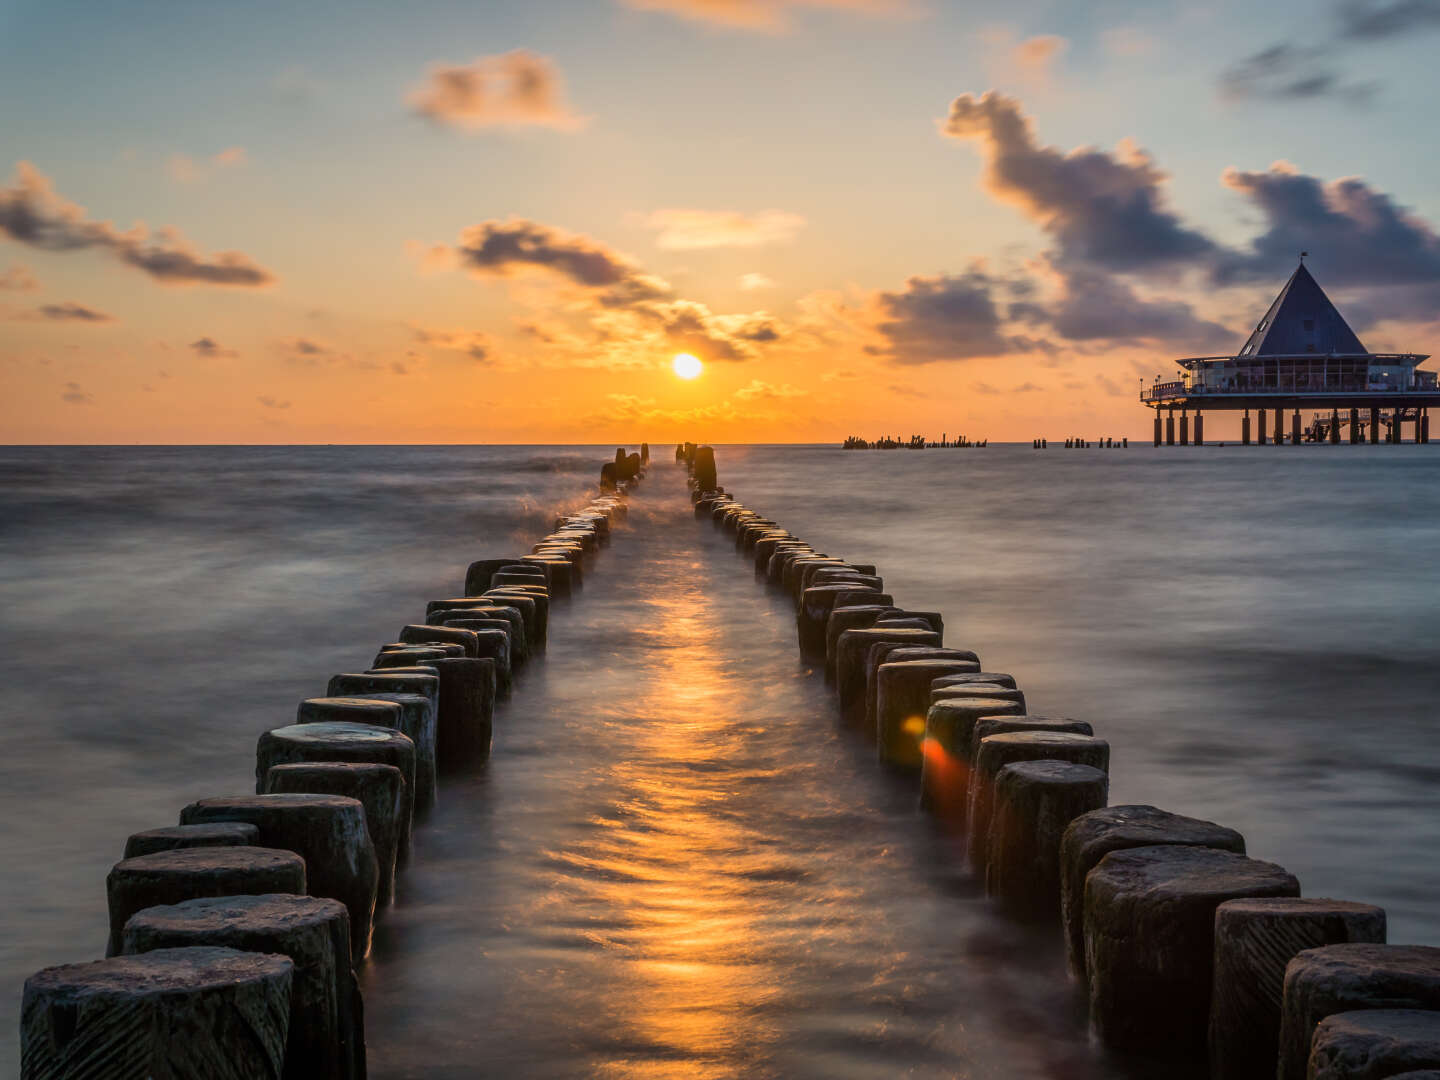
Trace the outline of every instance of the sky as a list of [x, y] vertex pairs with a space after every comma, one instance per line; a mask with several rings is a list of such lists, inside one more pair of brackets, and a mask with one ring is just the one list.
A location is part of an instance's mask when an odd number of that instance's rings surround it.
[[[1440, 345], [1440, 143], [1433, 131], [1440, 0], [1328, 0], [1187, 4], [1010, 0], [555, 0], [392, 3], [0, 0], [0, 345], [0, 443], [505, 443], [691, 441], [838, 442], [848, 434], [1013, 439], [1149, 435], [1137, 390], [1183, 357], [1234, 352], [1292, 271], [1300, 252], [1370, 350], [1427, 352]], [[678, 352], [700, 358], [702, 375], [681, 380], [671, 366]]]

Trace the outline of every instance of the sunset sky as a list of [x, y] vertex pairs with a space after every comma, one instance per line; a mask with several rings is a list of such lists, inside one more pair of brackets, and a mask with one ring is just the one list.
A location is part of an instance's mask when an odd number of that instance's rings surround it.
[[[1233, 352], [1265, 310], [1301, 251], [1370, 350], [1440, 351], [1440, 141], [1435, 137], [1440, 0], [1332, 0], [1193, 4], [863, 0], [532, 0], [526, 3], [0, 2], [0, 442], [419, 442], [838, 441], [847, 434], [961, 433], [998, 440], [1149, 433], [1135, 391], [1179, 356]], [[680, 351], [702, 359], [703, 375], [681, 381], [670, 366]]]

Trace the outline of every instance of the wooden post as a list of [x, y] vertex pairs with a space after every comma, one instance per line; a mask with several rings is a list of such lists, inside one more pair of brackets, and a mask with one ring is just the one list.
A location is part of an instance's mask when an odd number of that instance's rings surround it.
[[1359, 409], [1353, 406], [1349, 411], [1350, 431], [1350, 440], [1351, 444], [1358, 444], [1361, 440], [1359, 421]]
[[1421, 442], [1428, 445], [1429, 439], [1428, 409], [1421, 408]]
[[1275, 445], [1282, 445], [1284, 441], [1283, 407], [1277, 407], [1274, 411], [1274, 425], [1273, 440]]
[[1338, 409], [1332, 408], [1332, 412], [1330, 436], [1330, 442], [1337, 445], [1340, 441], [1340, 423]]
[[1189, 421], [1187, 411], [1182, 408], [1181, 412], [1179, 430], [1179, 445], [1185, 446], [1189, 444]]
[[1297, 406], [1293, 412], [1291, 430], [1291, 437], [1292, 445], [1299, 445], [1302, 438], [1302, 422], [1300, 412]]
[[1196, 446], [1203, 445], [1204, 441], [1203, 426], [1203, 415], [1198, 409], [1195, 419], [1195, 437], [1194, 441]]
[[1167, 412], [1166, 421], [1166, 445], [1171, 446], [1175, 445], [1175, 423], [1174, 408], [1172, 405]]
[[1242, 445], [1248, 446], [1251, 442], [1251, 420], [1248, 407], [1242, 419]]
[[1372, 406], [1370, 410], [1369, 430], [1369, 440], [1371, 444], [1375, 444], [1379, 443], [1380, 411], [1378, 407]]
[[1258, 445], [1265, 445], [1267, 441], [1267, 423], [1266, 410], [1262, 407], [1257, 410], [1257, 417]]
[[1160, 414], [1158, 408], [1155, 413], [1154, 422], [1154, 446], [1161, 446], [1162, 430], [1162, 423]]

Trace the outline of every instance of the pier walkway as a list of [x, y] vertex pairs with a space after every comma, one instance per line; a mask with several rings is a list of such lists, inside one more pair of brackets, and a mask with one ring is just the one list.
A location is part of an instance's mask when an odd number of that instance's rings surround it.
[[496, 712], [494, 752], [486, 770], [447, 782], [430, 823], [416, 833], [414, 855], [362, 973], [371, 1077], [825, 1077], [1098, 1078], [1124, 1076], [1091, 1049], [1052, 929], [1032, 938], [1000, 917], [916, 806], [914, 790], [875, 768], [872, 746], [837, 728], [832, 696], [821, 675], [796, 660], [794, 612], [787, 599], [755, 579], [725, 533], [694, 517], [682, 470], [658, 460], [582, 593], [552, 618], [548, 656], [524, 670], [514, 695]]

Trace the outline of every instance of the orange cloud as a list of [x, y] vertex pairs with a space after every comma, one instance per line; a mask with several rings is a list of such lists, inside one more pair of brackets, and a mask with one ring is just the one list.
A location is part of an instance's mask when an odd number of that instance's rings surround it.
[[1039, 35], [1027, 39], [1019, 43], [1013, 51], [1012, 56], [1016, 64], [1021, 70], [1034, 75], [1043, 76], [1048, 75], [1054, 62], [1068, 47], [1066, 39], [1057, 35]]
[[196, 159], [187, 154], [179, 153], [172, 154], [167, 160], [166, 167], [170, 176], [179, 183], [194, 183], [207, 179], [219, 171], [245, 164], [247, 157], [244, 147], [235, 146], [223, 150], [207, 158]]
[[912, 15], [916, 9], [906, 0], [620, 0], [627, 6], [638, 10], [668, 13], [692, 20], [742, 29], [769, 32], [785, 31], [791, 27], [791, 14], [798, 8], [845, 10], [875, 15]]
[[3, 273], [0, 273], [0, 290], [11, 291], [31, 291], [38, 288], [38, 282], [26, 266], [14, 264]]
[[683, 250], [729, 247], [757, 247], [791, 242], [806, 222], [801, 215], [770, 209], [753, 215], [740, 212], [677, 208], [667, 208], [654, 211], [642, 219], [645, 226], [658, 231], [655, 244], [662, 249]]
[[572, 111], [565, 98], [564, 83], [556, 65], [548, 58], [520, 48], [503, 54], [479, 57], [468, 65], [432, 65], [426, 83], [412, 91], [407, 99], [416, 113], [435, 122], [472, 130], [500, 127], [544, 127], [571, 132], [583, 126], [584, 119]]

